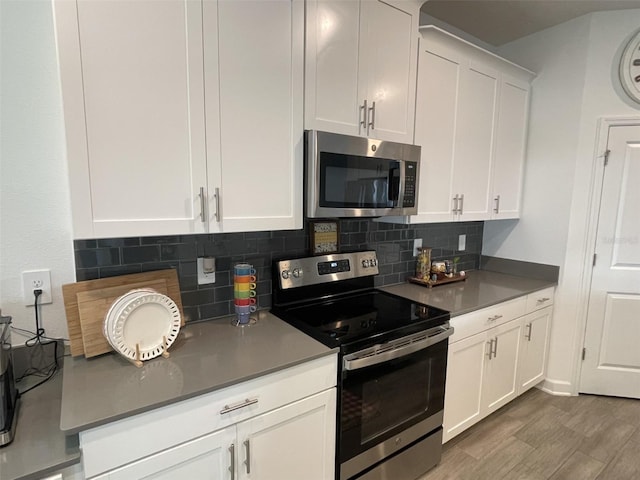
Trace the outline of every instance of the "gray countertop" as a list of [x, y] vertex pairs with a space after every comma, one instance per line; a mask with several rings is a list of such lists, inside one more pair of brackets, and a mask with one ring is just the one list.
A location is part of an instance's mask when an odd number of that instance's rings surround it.
[[463, 314], [528, 294], [557, 284], [555, 282], [535, 279], [482, 270], [469, 271], [466, 280], [459, 282], [442, 285], [431, 288], [411, 283], [399, 284], [381, 288], [381, 290], [404, 297], [416, 302], [426, 304], [449, 311], [452, 317]]
[[57, 372], [50, 380], [38, 387], [26, 393], [21, 397], [16, 428], [16, 433], [12, 443], [0, 449], [0, 479], [4, 480], [25, 479], [40, 479], [48, 474], [78, 462], [80, 458], [77, 435], [66, 436], [59, 428], [62, 384], [62, 372]]
[[229, 386], [323, 356], [331, 354], [333, 350], [325, 346], [266, 311], [261, 311], [257, 323], [247, 327], [237, 327], [230, 324], [231, 317], [191, 324], [181, 330], [179, 337], [170, 349], [171, 356], [167, 359], [160, 357], [145, 363], [143, 367], [138, 368], [119, 355], [109, 354], [90, 359], [81, 358], [65, 358], [60, 428], [64, 433], [70, 434]]

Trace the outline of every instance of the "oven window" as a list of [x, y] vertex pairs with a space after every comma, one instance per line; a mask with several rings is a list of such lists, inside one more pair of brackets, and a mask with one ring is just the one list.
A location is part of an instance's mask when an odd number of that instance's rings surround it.
[[346, 372], [342, 385], [341, 404], [341, 461], [345, 461], [392, 436], [442, 410], [444, 401], [444, 387], [446, 367], [447, 341], [443, 341], [429, 348], [401, 358], [359, 370]]
[[399, 192], [399, 162], [387, 159], [321, 152], [320, 157], [320, 180], [319, 197], [320, 206], [338, 208], [390, 208], [397, 205]]

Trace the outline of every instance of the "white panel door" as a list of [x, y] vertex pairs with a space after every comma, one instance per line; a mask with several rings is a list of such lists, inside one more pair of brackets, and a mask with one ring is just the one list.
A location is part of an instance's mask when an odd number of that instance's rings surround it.
[[522, 346], [520, 356], [518, 363], [518, 394], [521, 394], [544, 379], [546, 370], [547, 360], [548, 340], [550, 323], [552, 312], [552, 308], [550, 306], [522, 317], [523, 326], [522, 341]]
[[458, 206], [462, 212], [457, 218], [464, 221], [484, 220], [490, 217], [489, 203], [489, 188], [491, 175], [493, 152], [493, 131], [495, 122], [498, 81], [498, 73], [484, 66], [472, 64], [462, 72], [455, 144], [453, 179], [454, 183], [453, 193], [463, 196]]
[[210, 434], [160, 452], [120, 468], [92, 478], [96, 480], [126, 480], [137, 479], [160, 480], [195, 479], [202, 480], [233, 480], [231, 474], [231, 467], [237, 453], [236, 440], [236, 427], [232, 426], [214, 433]]
[[610, 152], [608, 164], [605, 168], [598, 222], [596, 247], [597, 261], [593, 268], [585, 340], [586, 353], [581, 372], [580, 392], [640, 398], [640, 350], [638, 343], [640, 335], [640, 216], [638, 207], [640, 200], [640, 126], [614, 126], [609, 129], [608, 148]]
[[450, 52], [446, 57], [430, 51], [425, 48], [421, 48], [419, 59], [417, 93], [416, 97], [415, 144], [421, 147], [421, 156], [418, 204], [418, 215], [411, 217], [411, 221], [416, 223], [427, 222], [449, 221], [453, 220], [452, 203], [453, 161], [457, 111], [458, 107], [458, 91], [462, 67], [461, 63], [462, 59], [457, 57], [454, 52]]
[[481, 416], [481, 395], [485, 369], [484, 367], [486, 355], [489, 351], [486, 332], [482, 332], [449, 345], [448, 353], [443, 428], [443, 443], [447, 441], [478, 421]]
[[[300, 0], [245, 1], [221, 0], [218, 2], [220, 119], [220, 156], [222, 167], [219, 203], [221, 228], [224, 232], [287, 229], [302, 228], [303, 107], [304, 3]], [[211, 179], [211, 189], [217, 186], [215, 179]]]
[[361, 1], [360, 48], [360, 105], [367, 99], [369, 129], [360, 133], [379, 139], [409, 143], [413, 143], [417, 54], [417, 34], [416, 19], [409, 13], [380, 1]]
[[486, 363], [486, 374], [482, 392], [483, 416], [493, 412], [516, 397], [518, 389], [517, 372], [518, 359], [521, 343], [522, 324], [521, 319], [516, 319], [487, 331], [488, 341], [493, 340], [493, 351], [491, 357]]
[[502, 74], [497, 123], [495, 135], [495, 149], [494, 153], [491, 203], [491, 219], [519, 218], [523, 170], [525, 154], [530, 86], [528, 82], [521, 81]]
[[[200, 2], [179, 0], [152, 2], [141, 0], [126, 0], [115, 2], [80, 0], [76, 2], [56, 2], [56, 17], [67, 134], [75, 238], [204, 232], [206, 225], [201, 218], [200, 187], [206, 195], [206, 179], [203, 70], [202, 61], [202, 14]], [[84, 150], [75, 147], [87, 144]]]
[[352, 135], [360, 135], [360, 120], [363, 114], [358, 103], [360, 2], [349, 0], [311, 0], [306, 2], [305, 115], [305, 128]]
[[316, 480], [334, 479], [335, 466], [336, 388], [332, 388], [238, 424], [238, 479], [265, 480], [295, 479]]

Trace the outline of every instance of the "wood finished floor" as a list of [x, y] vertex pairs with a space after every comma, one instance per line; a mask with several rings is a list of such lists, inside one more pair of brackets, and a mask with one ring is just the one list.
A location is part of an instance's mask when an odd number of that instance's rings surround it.
[[552, 396], [534, 388], [509, 404], [445, 444], [441, 463], [419, 480], [621, 480], [640, 480], [640, 400], [584, 395], [573, 397]]

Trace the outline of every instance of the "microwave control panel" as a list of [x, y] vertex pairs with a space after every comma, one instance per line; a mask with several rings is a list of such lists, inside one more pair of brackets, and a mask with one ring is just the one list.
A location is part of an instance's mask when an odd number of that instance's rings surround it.
[[414, 207], [416, 199], [416, 190], [417, 174], [416, 176], [417, 168], [417, 162], [412, 162], [408, 161], [410, 162], [405, 162], [405, 185], [403, 202], [402, 207]]

